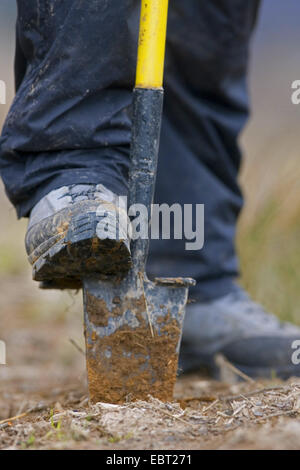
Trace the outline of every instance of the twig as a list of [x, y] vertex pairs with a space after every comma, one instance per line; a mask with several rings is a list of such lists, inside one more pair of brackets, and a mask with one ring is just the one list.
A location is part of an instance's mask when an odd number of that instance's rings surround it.
[[234, 395], [226, 397], [220, 397], [220, 400], [223, 401], [227, 402], [235, 400], [243, 399], [260, 394], [272, 391], [280, 390], [284, 390], [286, 391], [291, 388], [290, 387], [280, 386], [276, 386], [272, 387], [267, 387], [255, 390], [247, 393]]
[[150, 314], [147, 302], [147, 299], [145, 294], [144, 285], [144, 277], [142, 273], [139, 273], [140, 280], [142, 285], [144, 299], [145, 301], [146, 309], [149, 325], [150, 330], [152, 338], [153, 336], [154, 338], [154, 333], [152, 323]]
[[202, 412], [203, 414], [207, 412], [208, 410], [213, 408], [219, 401], [219, 399], [216, 399], [215, 401], [208, 406], [204, 408]]
[[27, 416], [31, 413], [37, 412], [38, 411], [42, 411], [49, 408], [50, 405], [38, 405], [33, 407], [32, 407], [27, 411], [23, 413], [17, 415], [0, 421], [0, 426], [2, 429], [6, 427], [5, 425], [9, 425], [12, 422]]
[[85, 356], [85, 353], [81, 347], [71, 338], [69, 338], [70, 343], [82, 354]]
[[172, 415], [172, 413], [170, 413], [162, 409], [159, 409], [159, 411], [168, 416], [185, 424], [186, 425], [196, 427], [200, 426], [198, 424], [190, 423], [190, 422], [183, 419], [177, 416]]
[[232, 415], [234, 417], [240, 413], [246, 406], [245, 402], [244, 404], [243, 404], [234, 411]]
[[299, 414], [300, 413], [296, 410], [288, 410], [290, 411], [275, 412], [268, 415], [265, 415], [261, 417], [255, 419], [260, 421], [266, 419], [275, 417], [286, 416], [295, 414]]
[[147, 348], [139, 343], [135, 342], [134, 344], [143, 349], [147, 352]]
[[13, 421], [20, 419], [28, 415], [29, 413], [30, 412], [26, 412], [21, 414], [20, 414], [10, 418], [5, 419], [1, 421], [0, 420], [0, 425], [12, 422]]
[[245, 380], [246, 382], [251, 383], [257, 383], [253, 379], [241, 371], [237, 368], [231, 363], [222, 355], [219, 355], [219, 359], [223, 362], [223, 364], [227, 367], [238, 376]]

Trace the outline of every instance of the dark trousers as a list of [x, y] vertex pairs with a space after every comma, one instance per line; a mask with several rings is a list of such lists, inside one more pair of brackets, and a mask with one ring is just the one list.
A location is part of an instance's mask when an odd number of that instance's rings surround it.
[[[15, 206], [19, 217], [27, 216], [35, 203], [48, 192], [61, 186], [77, 183], [101, 183], [118, 194], [125, 194], [127, 189], [131, 119], [131, 103], [136, 61], [139, 12], [140, 0], [18, 0], [16, 64], [16, 81], [17, 93], [3, 129], [0, 154], [0, 170], [9, 198]], [[158, 177], [155, 202], [205, 204], [205, 247], [198, 251], [186, 251], [182, 240], [152, 241], [149, 271], [155, 275], [187, 275], [196, 278], [198, 282], [193, 295], [203, 299], [222, 295], [233, 289], [233, 280], [238, 274], [238, 264], [234, 244], [236, 221], [242, 205], [242, 196], [237, 181], [241, 157], [237, 139], [248, 117], [248, 100], [246, 83], [249, 43], [260, 0], [171, 0], [169, 18], [165, 78], [165, 98]]]

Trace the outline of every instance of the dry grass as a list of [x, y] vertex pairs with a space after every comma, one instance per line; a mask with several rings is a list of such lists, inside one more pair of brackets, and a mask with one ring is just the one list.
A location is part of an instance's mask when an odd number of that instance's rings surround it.
[[[148, 402], [129, 403], [122, 406], [99, 403], [93, 406], [89, 406], [86, 395], [80, 390], [65, 391], [51, 398], [47, 397], [39, 401], [31, 400], [21, 402], [16, 416], [0, 421], [0, 448], [5, 449], [167, 449], [245, 449], [254, 447], [264, 449], [298, 449], [300, 402], [300, 382], [296, 381], [281, 385], [243, 384], [228, 386], [206, 382], [195, 377], [180, 380], [177, 387], [177, 400], [172, 403], [164, 403], [150, 397]], [[192, 389], [195, 397], [189, 399], [183, 389]]]
[[240, 222], [238, 244], [242, 267], [242, 283], [255, 299], [277, 314], [281, 319], [290, 321], [300, 324], [300, 315], [299, 311], [300, 297], [299, 285], [300, 281], [300, 192], [299, 188], [300, 174], [300, 162], [297, 152], [298, 142], [297, 133], [283, 130], [282, 133], [273, 138], [265, 147], [246, 161], [243, 171], [242, 180], [246, 195], [246, 206]]

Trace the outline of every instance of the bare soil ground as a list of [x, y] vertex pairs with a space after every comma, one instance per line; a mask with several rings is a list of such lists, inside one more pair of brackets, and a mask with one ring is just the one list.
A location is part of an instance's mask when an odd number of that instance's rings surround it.
[[86, 387], [83, 382], [75, 380], [54, 384], [51, 374], [39, 371], [39, 386], [28, 389], [28, 376], [17, 384], [8, 377], [2, 384], [0, 396], [0, 449], [131, 449], [299, 449], [300, 380], [283, 384], [268, 384], [247, 383], [232, 385], [212, 382], [196, 376], [180, 379], [177, 384], [176, 397], [173, 403], [163, 403], [152, 398], [147, 402], [128, 403], [123, 406], [100, 403], [89, 407]]

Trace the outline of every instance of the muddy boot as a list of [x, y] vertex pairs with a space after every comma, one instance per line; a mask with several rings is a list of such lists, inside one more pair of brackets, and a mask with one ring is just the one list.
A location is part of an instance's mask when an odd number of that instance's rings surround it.
[[217, 354], [221, 354], [232, 364], [250, 377], [264, 377], [269, 378], [275, 376], [286, 379], [292, 376], [300, 376], [300, 364], [296, 365], [295, 356], [296, 340], [299, 348], [300, 329], [292, 324], [280, 322], [275, 316], [268, 313], [258, 304], [252, 301], [242, 289], [238, 288], [234, 292], [214, 301], [203, 303], [196, 303], [188, 306], [185, 321], [180, 361], [180, 370], [184, 372], [201, 371], [207, 370], [215, 378], [219, 377], [219, 371], [215, 358]]
[[102, 185], [74, 185], [60, 188], [51, 192], [36, 205], [31, 212], [25, 243], [29, 260], [33, 267], [33, 280], [42, 281], [42, 287], [65, 288], [81, 288], [81, 278], [87, 275], [94, 274], [104, 279], [111, 277], [123, 277], [127, 272], [130, 266], [130, 255], [129, 240], [127, 234], [127, 219], [124, 201]]

